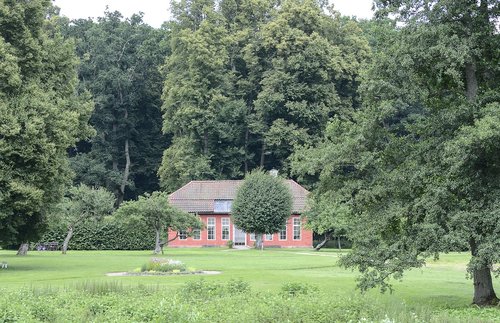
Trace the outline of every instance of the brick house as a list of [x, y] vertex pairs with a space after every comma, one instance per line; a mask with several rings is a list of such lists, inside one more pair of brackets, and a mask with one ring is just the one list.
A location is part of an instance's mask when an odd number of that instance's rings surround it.
[[[255, 239], [255, 234], [247, 233], [234, 226], [231, 217], [231, 206], [238, 188], [243, 182], [242, 180], [221, 180], [219, 181], [192, 181], [168, 196], [170, 204], [184, 211], [197, 214], [204, 224], [204, 228], [194, 232], [193, 236], [188, 236], [183, 232], [179, 232], [179, 237], [169, 243], [169, 247], [225, 246], [229, 240], [233, 241], [234, 245], [253, 246]], [[312, 247], [313, 235], [312, 231], [304, 229], [304, 220], [300, 216], [305, 208], [308, 191], [293, 180], [286, 180], [293, 197], [292, 213], [280, 232], [263, 236], [264, 247]], [[169, 231], [169, 240], [176, 236], [177, 232]]]

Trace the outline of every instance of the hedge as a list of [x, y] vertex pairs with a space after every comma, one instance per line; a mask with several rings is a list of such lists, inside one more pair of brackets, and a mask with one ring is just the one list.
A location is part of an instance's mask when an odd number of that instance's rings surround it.
[[[94, 221], [90, 221], [83, 223], [75, 228], [73, 236], [69, 243], [68, 249], [73, 250], [145, 250], [154, 249], [154, 230], [139, 223], [133, 226], [124, 224], [113, 219], [98, 222]], [[60, 247], [62, 245], [67, 233], [64, 227], [50, 229], [43, 235], [38, 244], [53, 242], [58, 242]]]

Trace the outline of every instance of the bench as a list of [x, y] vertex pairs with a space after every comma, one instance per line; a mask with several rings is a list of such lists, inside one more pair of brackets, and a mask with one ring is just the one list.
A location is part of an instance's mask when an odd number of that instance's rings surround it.
[[39, 251], [57, 251], [59, 248], [59, 243], [57, 242], [44, 242], [42, 243], [38, 243], [36, 246], [36, 250]]

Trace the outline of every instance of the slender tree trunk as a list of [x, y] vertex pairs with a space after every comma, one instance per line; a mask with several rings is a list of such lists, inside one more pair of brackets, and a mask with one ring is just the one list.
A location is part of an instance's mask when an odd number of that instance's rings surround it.
[[338, 239], [338, 248], [341, 252], [342, 249], [341, 244], [341, 237], [339, 234]]
[[264, 245], [263, 244], [263, 234], [259, 233], [257, 234], [256, 232], [255, 237], [256, 235], [255, 248], [258, 249], [263, 250]]
[[474, 102], [476, 99], [478, 91], [478, 85], [476, 73], [476, 66], [475, 62], [471, 62], [467, 63], [465, 68], [466, 74], [466, 94], [467, 98], [470, 102]]
[[68, 229], [67, 235], [63, 243], [62, 250], [62, 254], [66, 254], [68, 248], [69, 242], [72, 237], [74, 229], [73, 230], [73, 226], [69, 226]]
[[154, 254], [159, 254], [161, 251], [160, 231], [160, 230], [161, 229], [157, 228], [155, 230], [156, 237], [155, 235], [155, 247]]
[[130, 171], [130, 163], [131, 165], [129, 150], [129, 139], [125, 139], [125, 145], [124, 150], [126, 162], [122, 179], [122, 182], [120, 186], [120, 193], [118, 197], [117, 196], [116, 207], [117, 207], [123, 202], [125, 190], [127, 184]]
[[248, 154], [249, 136], [249, 131], [248, 126], [245, 131], [245, 141], [244, 146], [245, 154], [244, 167], [244, 171], [246, 175], [248, 172]]
[[29, 243], [27, 242], [22, 242], [20, 246], [17, 253], [18, 256], [23, 256], [27, 255], [27, 254], [29, 247]]
[[266, 144], [264, 140], [263, 138], [263, 140], [261, 153], [260, 160], [260, 167], [264, 167], [265, 159]]
[[[491, 274], [491, 268], [485, 262], [482, 266], [473, 270], [473, 278], [474, 292], [473, 303], [480, 306], [495, 305], [499, 303], [499, 300], [496, 295], [493, 286]], [[469, 242], [472, 256], [477, 258], [477, 245], [474, 239], [471, 238]]]
[[331, 241], [331, 233], [325, 233], [324, 236], [324, 240], [320, 243], [314, 248], [315, 251], [319, 251], [330, 239]]

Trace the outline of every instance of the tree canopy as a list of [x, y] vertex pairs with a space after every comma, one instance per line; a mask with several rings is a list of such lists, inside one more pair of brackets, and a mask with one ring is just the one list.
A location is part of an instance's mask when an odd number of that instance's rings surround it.
[[71, 179], [71, 173], [67, 157], [67, 149], [74, 145], [76, 141], [86, 138], [92, 134], [88, 122], [93, 106], [87, 93], [77, 91], [76, 67], [78, 63], [73, 42], [62, 36], [50, 0], [34, 0], [32, 1], [0, 1], [0, 55], [2, 59], [0, 63], [0, 244], [4, 245], [32, 241], [38, 237], [43, 228], [46, 214], [58, 203]]
[[180, 210], [170, 205], [168, 201], [168, 195], [163, 192], [154, 192], [150, 194], [146, 193], [134, 201], [128, 201], [122, 204], [118, 210], [114, 213], [115, 216], [132, 225], [137, 222], [142, 222], [149, 226], [155, 234], [155, 246], [154, 253], [159, 254], [164, 244], [169, 242], [161, 239], [169, 230], [178, 232], [181, 231], [191, 232], [196, 229], [201, 229], [202, 224], [197, 216]]
[[[306, 148], [295, 156], [296, 171], [301, 174], [320, 173], [317, 194], [331, 197], [332, 201], [348, 208], [349, 237], [354, 243], [352, 252], [341, 260], [343, 265], [358, 268], [362, 274], [359, 284], [362, 289], [377, 286], [387, 289], [389, 277], [401, 278], [406, 269], [423, 266], [429, 256], [438, 257], [439, 253], [468, 247], [472, 256], [468, 268], [474, 282], [474, 304], [484, 305], [497, 302], [490, 275], [494, 264], [500, 261], [499, 213], [500, 193], [498, 158], [500, 131], [499, 102], [498, 98], [499, 62], [499, 33], [494, 29], [498, 16], [498, 3], [493, 1], [444, 1], [377, 1], [379, 21], [374, 21], [369, 29], [375, 55], [361, 83], [363, 106], [349, 121], [337, 118], [330, 122], [323, 142], [312, 149]], [[398, 27], [384, 18], [391, 12], [402, 24]]]
[[284, 226], [292, 211], [292, 195], [289, 187], [282, 178], [272, 176], [260, 170], [255, 170], [247, 175], [244, 181], [238, 189], [232, 208], [231, 214], [235, 225], [242, 230], [256, 234], [256, 248], [262, 248], [262, 235], [276, 233]]

